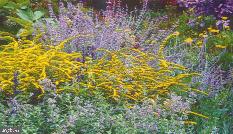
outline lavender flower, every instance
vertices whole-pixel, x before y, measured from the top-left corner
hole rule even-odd
[[[52,83],[52,81],[51,80],[46,78],[47,79],[40,80],[39,83],[43,88],[43,89],[47,91],[51,90],[55,90],[56,89],[56,85]]]
[[[217,25],[218,29],[222,30],[226,28],[227,26],[228,28],[230,24],[230,20],[218,20],[216,23],[216,27]]]
[[[216,65],[213,66],[208,68],[209,69],[203,70],[201,77],[202,75],[201,83],[201,87],[199,87],[203,90],[208,88],[209,89],[210,89],[209,95],[211,96],[215,96],[216,95],[223,89],[226,84],[231,84],[232,86],[232,82],[231,82],[233,77],[231,76],[231,72],[230,70],[226,71],[221,70],[221,67]]]
[[[223,16],[229,16],[233,14],[233,1],[231,0],[178,0],[177,3],[178,3],[180,7],[190,8],[194,8],[195,12],[196,10],[197,15],[205,14],[206,15],[213,15],[219,18],[221,18]]]
[[[76,7],[70,3],[67,3],[67,9],[63,3],[59,2],[59,14],[57,18],[52,10],[49,4],[50,16],[53,19],[44,19],[43,23],[39,23],[35,27],[38,31],[45,32],[45,33],[42,39],[46,44],[53,45],[57,45],[62,41],[71,37],[76,37],[64,46],[67,52],[82,51],[84,56],[88,56],[95,57],[95,54],[93,52],[95,49],[102,48],[110,50],[118,50],[123,47],[127,47],[135,45],[135,40],[134,36],[137,36],[138,40],[137,43],[143,43],[147,37],[147,36],[152,29],[148,29],[142,32],[140,29],[140,27],[145,19],[148,20],[145,16],[144,12],[145,13],[147,5],[147,1],[145,1],[142,11],[139,16],[128,15],[127,9],[122,9],[120,1],[115,2],[109,1],[107,3],[107,10],[102,12],[103,16],[103,20],[92,11],[84,12],[81,7]]]
[[[19,109],[20,111],[20,105],[17,100],[15,96],[14,98],[10,98],[10,100],[8,102],[8,106],[11,108],[9,112],[10,115],[15,115],[18,111]]]

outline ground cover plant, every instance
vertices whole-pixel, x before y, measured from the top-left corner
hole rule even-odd
[[[8,33],[9,29],[5,28],[0,34],[0,128],[9,127],[22,127],[22,133],[61,134],[69,133],[74,134],[85,133],[92,134],[99,133],[128,134],[175,133],[179,134],[212,133],[221,133],[230,134],[233,130],[233,39],[233,32],[231,28],[232,6],[231,1],[200,1],[196,2],[188,1],[163,1],[163,9],[151,10],[147,7],[153,7],[158,1],[143,0],[139,9],[129,9],[119,0],[108,0],[106,4],[106,10],[97,11],[86,6],[84,1],[45,1],[22,3],[18,1],[13,1],[14,5],[21,9],[14,11],[8,9],[7,3],[0,5],[4,10],[10,10],[9,17],[4,17],[4,23],[13,21],[19,24],[17,27],[20,31]],[[205,11],[206,5],[212,6]],[[28,7],[23,10],[21,4]],[[165,8],[166,2],[169,6]],[[48,6],[47,11],[44,5]]]

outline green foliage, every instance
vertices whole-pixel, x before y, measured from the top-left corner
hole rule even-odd
[[[4,30],[4,31],[11,32],[11,33],[18,32],[17,36],[23,36],[23,37],[31,35],[33,30],[33,23],[34,23],[44,16],[44,12],[40,10],[33,11],[32,7],[31,9],[31,5],[32,3],[28,0],[11,0],[6,2],[4,1],[3,0],[0,6],[4,14],[2,15],[4,16],[8,16],[8,21],[7,18],[3,18],[6,20],[3,20],[5,26],[0,28]],[[6,29],[3,27],[7,27],[9,29],[12,27],[8,24],[12,23],[13,21],[21,26],[21,28],[16,27],[16,25],[13,25],[12,31]],[[23,22],[25,23],[22,23]]]
[[[190,12],[183,12],[183,14],[179,16],[178,26],[177,29],[183,36],[187,37],[191,37],[193,38],[198,37],[199,34],[204,31],[211,26],[213,26],[216,22],[212,16],[194,16],[194,14]]]
[[[34,12],[30,9],[26,9],[28,10],[17,10],[17,13],[16,14],[22,19],[30,22],[34,22],[41,18],[44,14],[44,13],[40,11],[36,11]]]
[[[4,8],[8,10],[16,10],[20,8],[27,8],[25,7],[29,6],[30,2],[30,0],[1,0],[0,3],[1,3],[0,8]]]
[[[33,23],[34,23],[40,19],[44,16],[44,13],[41,11],[37,11],[33,12],[30,8],[25,8],[27,9],[22,9],[18,10],[17,8],[17,13],[15,14],[17,14],[19,18],[9,16],[8,19],[22,26],[23,27],[19,30],[17,35],[21,37],[26,37],[30,35],[32,35],[34,29],[33,28]]]
[[[0,127],[22,126],[23,130],[23,134],[34,133],[69,133],[73,134],[78,133],[95,134],[93,133],[124,134],[177,133],[181,134],[190,133],[201,133],[199,134],[217,133],[230,134],[233,130],[233,95],[231,82],[225,81],[220,87],[225,87],[213,96],[203,90],[199,90],[201,84],[207,84],[192,77],[197,73],[189,73],[197,70],[204,73],[203,77],[212,80],[211,72],[207,72],[215,56],[217,60],[216,64],[229,73],[233,65],[233,31],[228,27],[224,27],[222,31],[215,28],[216,20],[210,16],[195,16],[191,13],[184,12],[178,19],[178,15],[173,8],[168,8],[164,10],[156,13],[148,12],[146,16],[159,17],[166,14],[167,18],[155,25],[156,28],[163,29],[168,29],[176,27],[177,32],[170,35],[164,40],[153,41],[158,36],[149,38],[150,40],[143,41],[139,43],[140,47],[136,49],[128,48],[115,51],[111,51],[100,49],[92,52],[102,55],[97,58],[85,57],[81,52],[68,53],[64,52],[64,45],[75,37],[71,37],[56,46],[48,46],[40,43],[38,39],[40,35],[32,40],[23,38],[16,40],[14,36],[7,33],[1,32],[0,45]],[[39,1],[41,7],[31,7],[34,1],[24,0],[0,0],[1,13],[0,18],[4,22],[0,29],[4,29],[6,24],[10,24],[9,22],[17,23],[17,25],[9,26],[7,30],[11,31],[10,27],[16,30],[18,37],[29,37],[33,32],[33,25],[44,16],[47,14],[41,10],[47,2],[43,0]],[[152,29],[149,20],[142,20],[137,29],[142,30]],[[149,53],[143,46],[144,41],[148,45],[152,44],[161,45],[155,47],[156,53]],[[197,96],[194,92],[208,95],[207,97]],[[201,63],[205,66],[204,70],[199,66]],[[1,16],[8,16],[8,22],[5,21],[6,17]],[[174,55],[176,59],[168,59]],[[211,93],[216,90],[210,89]],[[56,4],[56,0],[51,0]],[[136,36],[132,32],[132,37]],[[229,76],[229,81],[233,78]],[[190,95],[188,91],[193,91]],[[21,28],[18,32],[18,26]],[[149,34],[154,32],[148,31]],[[79,37],[84,35],[76,35]],[[83,59],[82,63],[79,59]]]
[[[207,46],[208,52],[212,54],[213,55],[220,55],[220,57],[218,63],[218,64],[222,65],[224,70],[228,70],[229,68],[233,66],[233,31],[231,30],[222,30],[224,31],[220,31],[220,33],[216,34],[210,34],[209,37],[207,44]]]
[[[214,132],[217,133],[228,134],[232,132],[233,128],[233,118],[231,118],[233,113],[232,108],[233,110],[233,93],[231,90],[227,89],[222,89],[220,93],[213,97],[206,97],[202,99],[198,100],[197,104],[192,108],[194,109],[200,112],[200,111],[204,113],[206,115],[210,117],[208,120],[194,118],[198,123],[195,128],[196,132],[203,134]]]
[[[0,0],[0,8],[1,8],[7,4],[8,0]]]
[[[18,18],[14,17],[8,17],[9,19],[10,20],[17,23],[18,24],[23,28],[18,29],[20,30],[18,31],[17,32],[17,36],[20,37],[26,37],[32,34],[33,30],[32,28],[33,24],[32,22]]]
[[[188,39],[192,40],[191,44],[187,43],[192,47],[189,47],[184,49],[191,51],[187,54],[186,59],[190,60],[195,61],[195,59],[199,59],[194,55],[198,56],[199,51],[200,53],[200,48],[206,48],[206,57],[208,62],[212,62],[210,61],[215,57],[219,57],[217,63],[217,64],[221,66],[223,70],[229,70],[230,68],[233,64],[233,59],[232,55],[233,45],[232,47],[233,41],[233,32],[228,26],[222,30],[220,30],[216,28],[215,27],[216,20],[211,16],[201,16],[197,17],[193,15],[186,12],[184,12],[184,14],[180,16],[179,21],[179,26],[178,24],[177,30],[181,33],[180,40],[184,40]]]
[[[54,92],[50,90],[45,92],[47,92],[42,102],[36,105],[25,104],[25,102],[17,101],[17,110],[12,113],[12,111],[15,107],[13,106],[9,100],[8,105],[4,105],[0,103],[1,108],[0,111],[4,120],[0,122],[0,126],[6,125],[9,126],[21,126],[23,129],[23,134],[34,133],[42,134],[45,133],[84,133],[91,134],[95,133],[134,134],[143,133],[147,134],[154,133],[166,133],[171,132],[184,134],[186,130],[186,128],[183,123],[184,122],[177,119],[185,119],[185,117],[180,117],[178,114],[167,111],[154,102],[146,101],[142,104],[137,104],[132,108],[128,108],[124,105],[118,104],[110,104],[105,98],[101,97],[102,95],[89,98],[84,97],[80,96],[78,97],[73,94],[69,94],[65,93],[54,96]],[[160,109],[163,111],[160,117],[153,113]],[[171,119],[167,118],[170,117]]]

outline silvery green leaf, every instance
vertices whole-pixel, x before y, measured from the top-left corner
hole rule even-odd
[[[40,19],[43,15],[44,17],[44,13],[41,11],[35,11],[33,17],[33,19],[34,21]]]
[[[27,9],[29,7],[25,6],[23,6],[19,9]]]

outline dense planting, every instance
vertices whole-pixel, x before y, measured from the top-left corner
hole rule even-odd
[[[180,5],[178,6],[189,8],[193,8],[197,14],[198,15],[204,14],[205,15],[214,15],[216,17],[220,18],[224,16],[232,16],[233,12],[233,1],[231,0],[200,0],[196,1],[190,0],[179,0],[176,2]]]
[[[0,40],[0,128],[7,127],[22,127],[22,133],[37,133],[41,134],[64,133],[86,133],[90,134],[99,133],[129,134],[174,133],[184,134],[189,133],[231,133],[233,129],[233,101],[233,53],[233,31],[231,30],[232,4],[230,0],[220,1],[205,0],[201,1],[178,1],[172,0],[156,1],[150,0],[136,1],[140,8],[134,10],[122,4],[120,0],[109,0],[106,4],[106,10],[96,11],[87,6],[89,1],[76,2],[71,0],[67,2],[57,1],[31,1],[12,1],[8,3],[4,1],[0,6],[6,15],[0,21],[4,23],[1,27]],[[155,10],[148,10],[154,8],[158,9],[158,2],[163,9]],[[182,6],[187,10],[180,12]],[[165,9],[165,5],[170,6]]]

